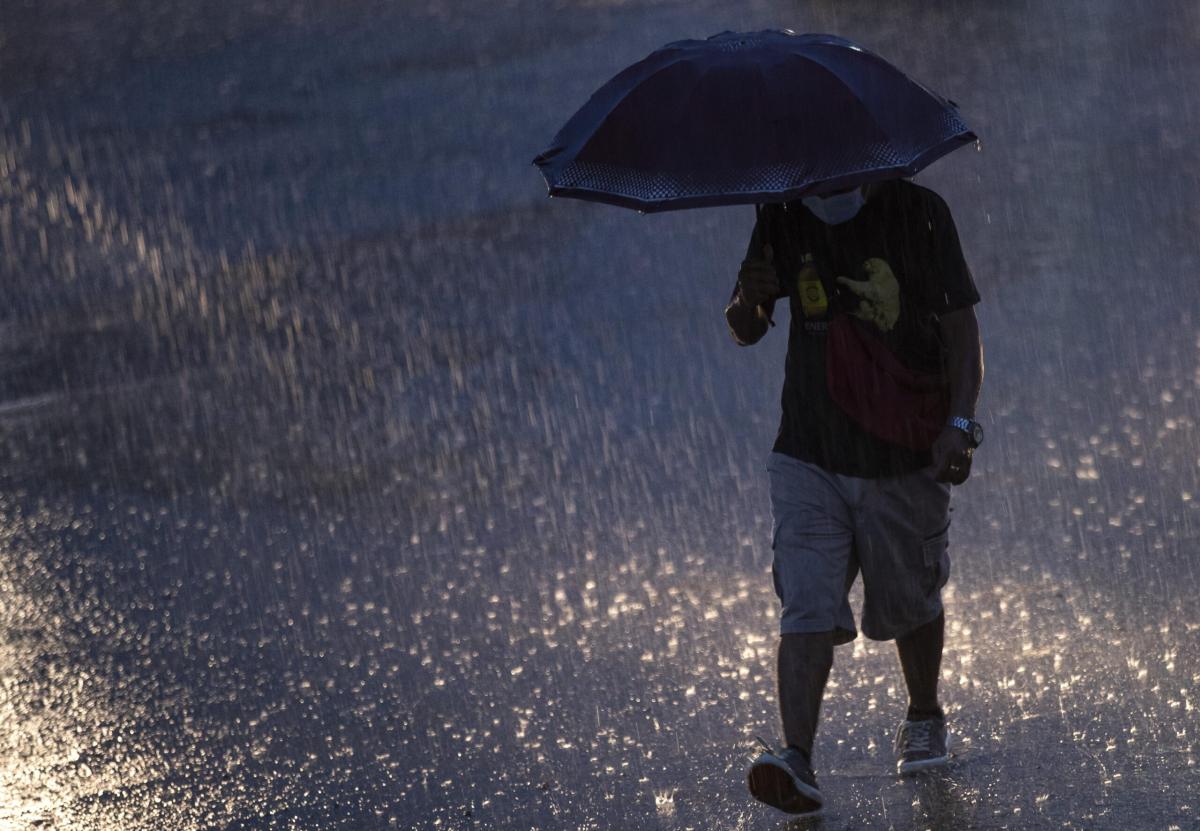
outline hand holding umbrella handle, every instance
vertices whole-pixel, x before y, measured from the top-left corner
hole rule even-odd
[[[756,314],[761,318],[766,320],[770,327],[774,327],[775,325],[770,313],[761,303],[756,308]],[[766,243],[763,247],[763,254],[765,261],[773,266],[773,249],[770,243]]]
[[[780,283],[773,264],[773,249],[769,243],[762,247],[762,258],[746,258],[739,272],[738,287],[738,298],[742,305],[752,311],[755,318],[766,321],[770,326],[774,326],[769,309],[780,293]]]
[[[764,207],[761,203],[755,203],[756,229],[761,233],[763,241],[763,256],[767,263],[773,265],[773,248],[770,242]],[[776,326],[770,312],[759,304],[756,308],[756,314],[761,318],[766,320],[770,327]]]

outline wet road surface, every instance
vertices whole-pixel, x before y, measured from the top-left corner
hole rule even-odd
[[[384,3],[118,4],[10,3],[0,19],[0,696],[0,829],[514,828],[1200,829],[1198,790],[1200,355],[1197,151],[1200,12],[1189,2],[937,3],[783,3],[559,2],[405,6]],[[828,807],[823,819],[794,823],[749,800],[742,782],[752,736],[775,737],[774,616],[764,464],[777,421],[784,327],[752,350],[735,348],[720,316],[753,219],[749,208],[649,216],[546,197],[529,160],[591,91],[621,67],[671,39],[770,26],[833,32],[864,42],[958,102],[984,143],[946,158],[917,179],[947,197],[979,286],[988,368],[980,414],[988,434],[971,481],[956,492],[943,690],[959,752],[948,771],[907,781],[892,776],[891,738],[906,701],[891,646],[858,641],[838,651],[815,756]]]

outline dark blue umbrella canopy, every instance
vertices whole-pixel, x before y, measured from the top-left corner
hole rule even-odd
[[[561,129],[549,147],[534,160],[546,180],[550,195],[605,202],[648,212],[719,205],[778,202],[915,173],[944,154],[976,139],[953,103],[914,81],[888,62],[848,40],[832,35],[769,30],[750,33],[725,32],[703,40],[686,40],[668,44],[609,80]]]

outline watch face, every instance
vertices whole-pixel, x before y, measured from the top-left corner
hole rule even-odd
[[[971,433],[970,433],[972,442],[977,446],[981,444],[983,440],[983,429],[981,425],[977,423],[972,423],[971,428]]]

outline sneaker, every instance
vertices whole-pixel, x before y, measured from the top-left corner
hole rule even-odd
[[[895,748],[898,772],[903,775],[934,767],[945,765],[949,759],[949,737],[944,721],[941,717],[916,721],[905,720],[898,729],[895,741]]]
[[[760,739],[764,749],[751,765],[747,777],[750,793],[756,799],[789,814],[813,814],[821,811],[823,799],[811,767],[805,755],[797,749],[789,747],[774,752]]]

